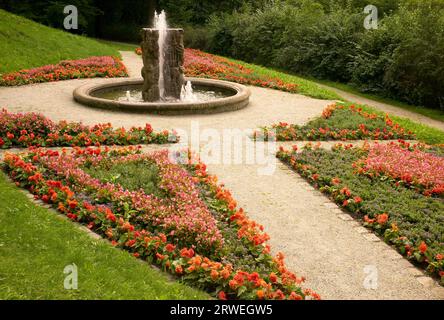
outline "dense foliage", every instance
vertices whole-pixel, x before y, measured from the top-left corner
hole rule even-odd
[[[380,10],[378,30],[367,30],[364,26],[365,14],[363,10],[365,6],[361,1],[344,1],[334,4],[327,1],[277,0],[270,3],[260,10],[245,9],[231,14],[224,13],[213,17],[209,24],[209,37],[207,46],[211,51],[245,60],[330,80],[353,83],[363,91],[377,93],[397,98],[410,103],[444,109],[444,0],[428,0],[424,1],[408,0],[391,2],[380,1]]]
[[[63,22],[66,15],[62,12],[66,5],[73,5],[78,8],[79,18],[79,30],[68,30],[72,32],[102,38],[125,41],[139,42],[139,28],[151,26],[154,11],[164,10],[168,12],[169,22],[172,26],[192,26],[205,24],[212,14],[223,12],[231,12],[247,4],[256,7],[262,6],[267,0],[230,0],[218,1],[202,0],[198,1],[190,0],[134,0],[130,1],[120,0],[76,0],[64,1],[42,0],[37,1],[31,0],[0,0],[0,8],[20,15],[49,26],[63,29]]]

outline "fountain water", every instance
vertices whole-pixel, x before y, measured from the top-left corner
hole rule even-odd
[[[167,32],[168,26],[166,18],[166,14],[164,10],[159,14],[155,12],[154,25],[154,29],[159,31],[158,41],[159,51],[159,94],[161,99],[164,100],[166,99],[165,94],[165,78],[164,74],[165,64],[165,58],[166,54],[165,50],[165,46],[167,39]]]
[[[160,14],[156,13],[154,21],[154,28],[146,28],[142,30],[142,53],[144,65],[141,73],[144,78],[143,99],[148,102],[169,101],[180,101],[181,94],[184,83],[184,67],[183,69],[184,60],[183,29],[176,29],[168,28],[165,12],[163,10]]]
[[[98,84],[94,83],[87,84],[76,89],[74,95],[75,100],[81,103],[95,107],[137,111],[166,114],[187,114],[210,113],[233,111],[246,107],[249,103],[250,91],[244,86],[230,82],[208,79],[189,78],[185,79],[184,74],[184,58],[183,29],[176,29],[168,28],[165,11],[156,14],[152,28],[145,28],[141,30],[142,44],[141,42],[143,67],[141,72],[143,79],[111,79],[105,83]]]
[[[189,81],[187,81],[185,86],[183,86],[181,94],[181,101],[188,102],[193,102],[197,101],[197,97],[194,92],[192,85],[193,84]]]

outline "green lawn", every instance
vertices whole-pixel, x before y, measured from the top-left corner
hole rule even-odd
[[[132,257],[129,253],[112,247],[109,243],[103,240],[94,240],[72,222],[60,218],[53,212],[34,204],[17,188],[7,181],[4,173],[0,174],[0,299],[194,299],[209,299],[207,294],[177,282],[169,280],[165,274]],[[66,275],[62,272],[66,266],[73,263],[78,266],[79,287],[77,291],[65,290],[63,284]]]
[[[390,115],[391,119],[393,120],[406,130],[411,131],[416,134],[416,138],[420,141],[429,144],[444,144],[444,131],[422,124],[413,121],[407,118]],[[385,113],[373,107],[358,105],[358,106],[364,108],[362,109],[366,111],[383,115]]]
[[[138,44],[126,43],[114,41],[99,39],[94,39],[97,41],[101,43],[112,47],[120,51],[135,51],[136,48],[140,46]]]
[[[357,89],[350,85],[345,84],[341,83],[323,80],[315,80],[318,82],[325,85],[336,88],[343,91],[369,99],[395,106],[406,110],[420,114],[439,121],[444,121],[444,111],[442,110],[428,108],[421,106],[416,106],[405,103],[392,99],[379,96],[380,95],[363,93]]]
[[[229,60],[233,62],[241,65],[253,70],[256,73],[263,76],[266,76],[280,79],[287,83],[294,83],[299,85],[299,92],[300,94],[319,99],[332,100],[338,100],[342,98],[334,92],[330,90],[326,89],[320,87],[316,82],[304,79],[300,77],[283,72],[278,71],[264,67],[248,63],[238,60],[227,58]]]
[[[30,20],[12,14],[0,9],[0,73],[3,73],[41,66],[49,64],[54,64],[66,59],[78,59],[93,56],[102,56],[106,55],[119,56],[118,50],[122,48],[121,44],[98,41],[41,25]],[[131,46],[124,45],[129,49]]]

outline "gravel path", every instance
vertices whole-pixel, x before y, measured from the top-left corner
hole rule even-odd
[[[273,252],[284,251],[289,269],[307,277],[307,287],[313,288],[325,299],[444,299],[444,290],[431,279],[415,268],[387,245],[361,227],[335,205],[308,184],[298,175],[277,161],[274,174],[267,176],[260,175],[258,171],[263,165],[208,164],[210,172],[218,175],[219,179],[232,191],[240,206],[246,209],[249,215],[264,226],[271,237]],[[105,79],[77,80],[26,86],[15,88],[0,88],[0,106],[12,111],[39,111],[54,120],[70,120],[93,124],[99,122],[110,122],[115,126],[139,126],[149,122],[157,129],[179,128],[189,132],[198,125],[201,129],[213,129],[221,131],[228,128],[251,129],[281,121],[303,124],[320,113],[331,101],[311,99],[303,96],[259,88],[251,88],[252,94],[250,106],[240,111],[213,115],[191,116],[163,116],[104,111],[83,106],[73,102],[72,92],[76,87],[89,81],[111,81]],[[141,58],[127,51],[122,57],[131,75],[136,75],[141,66]],[[378,273],[378,289],[365,289],[364,282],[367,275],[364,271],[365,266],[372,266]],[[147,146],[146,151],[160,146]],[[276,159],[270,153],[270,159]]]

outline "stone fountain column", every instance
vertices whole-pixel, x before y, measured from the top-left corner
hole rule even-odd
[[[184,84],[184,67],[183,69],[184,60],[183,29],[167,29],[166,40],[165,38],[163,74],[164,78],[165,97],[170,97],[176,99],[180,99],[181,91]],[[144,101],[153,102],[161,100],[159,85],[160,69],[159,34],[159,29],[142,29],[142,54],[144,67],[142,69],[142,76],[144,79],[144,84],[142,90],[142,94]]]

